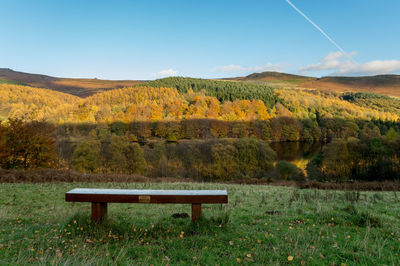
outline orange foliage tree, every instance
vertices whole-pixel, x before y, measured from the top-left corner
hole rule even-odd
[[[54,129],[54,127],[47,123],[35,121],[25,123],[22,119],[10,119],[7,124],[0,124],[0,166],[7,169],[14,168],[22,168],[26,169],[31,168],[44,168],[54,166],[57,157],[55,149],[55,140],[51,135]]]

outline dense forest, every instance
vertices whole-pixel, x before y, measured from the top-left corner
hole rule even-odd
[[[0,84],[0,146],[0,167],[5,168],[26,168],[49,167],[68,168],[86,172],[141,174],[151,176],[189,177],[200,180],[228,180],[246,178],[278,178],[298,180],[314,179],[322,181],[375,180],[398,179],[400,174],[399,150],[400,114],[400,99],[371,93],[351,92],[340,93],[306,89],[274,88],[262,85],[233,81],[208,80],[176,77],[147,82],[130,88],[116,89],[98,93],[86,98],[82,98],[59,92],[10,83]],[[277,160],[276,153],[270,147],[270,142],[319,142],[328,143],[313,159],[299,165],[291,162]]]
[[[367,120],[398,121],[400,114],[400,100],[396,98],[369,93],[332,93],[314,90],[279,89],[239,82],[215,81],[205,81],[222,85],[211,90],[206,86],[201,87],[189,79],[187,84],[180,85],[183,79],[173,78],[167,79],[165,83],[171,87],[160,87],[138,86],[130,88],[118,89],[100,93],[84,99],[64,93],[18,85],[0,84],[0,115],[5,119],[9,117],[16,118],[29,114],[31,118],[40,119],[59,124],[67,122],[76,123],[82,123],[147,121],[178,121],[186,119],[214,119],[230,121],[267,120],[271,118],[284,116],[300,119],[335,118],[350,120]],[[177,84],[173,86],[167,83],[177,79]],[[161,85],[164,80],[149,82]],[[185,88],[192,83],[196,89]],[[269,97],[259,97],[265,94]]]
[[[273,93],[273,88],[265,86],[248,83],[242,83],[214,80],[200,79],[176,77],[170,77],[149,82],[145,85],[156,88],[163,87],[176,88],[180,94],[186,93],[191,90],[195,92],[203,92],[205,95],[217,98],[222,103],[227,101],[244,100],[262,100],[267,108],[271,108],[276,103],[277,99]]]

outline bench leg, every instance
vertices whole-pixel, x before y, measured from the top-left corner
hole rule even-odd
[[[192,206],[192,221],[194,221],[198,219],[201,215],[201,204],[193,203]]]
[[[107,214],[107,203],[101,202],[102,203],[96,202],[92,202],[92,220],[94,221],[98,221],[98,222],[103,220]]]

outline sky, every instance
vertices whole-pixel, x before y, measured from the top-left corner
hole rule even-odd
[[[0,0],[0,67],[9,68],[19,71],[62,77],[146,80],[170,76],[186,76],[204,78],[213,78],[243,76],[254,72],[277,71],[310,76],[342,75],[349,76],[400,73],[400,0],[394,0],[235,0],[226,1],[218,0],[145,0],[141,1],[103,0]]]

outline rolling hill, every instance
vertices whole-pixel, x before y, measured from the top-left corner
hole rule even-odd
[[[319,78],[276,72],[264,72],[260,73],[254,73],[247,76],[220,79],[218,80],[241,82],[245,82],[272,87],[289,88],[299,88],[314,89],[333,92],[343,92],[347,91],[354,92],[368,92],[400,97],[400,75],[384,75],[370,76],[352,77],[330,76]],[[84,98],[99,92],[126,87],[132,87],[139,84],[147,83],[146,81],[128,80],[112,80],[90,79],[64,78],[53,77],[45,75],[25,73],[16,71],[6,68],[0,68],[0,84],[7,83],[5,84],[27,85],[39,88],[44,88],[66,93]],[[149,86],[159,84],[159,80],[148,82]],[[169,84],[162,81],[162,85],[166,86]]]
[[[117,88],[131,87],[142,82],[141,81],[127,80],[112,80],[90,79],[59,78],[45,75],[25,73],[6,68],[0,68],[0,83],[16,84],[21,85],[28,85],[33,87],[44,88],[66,93],[81,97],[87,97],[96,93]]]
[[[255,73],[253,73],[249,75],[244,77],[227,78],[224,80],[246,81],[261,81],[275,83],[283,83],[300,84],[308,81],[315,80],[315,78],[311,77],[297,75],[285,73],[268,71],[267,72]]]
[[[400,75],[382,75],[372,76],[350,77],[330,76],[319,78],[296,75],[276,72],[264,72],[260,73],[254,73],[244,77],[225,78],[225,80],[248,82],[273,86],[308,88],[328,91],[343,92],[347,91],[358,92],[369,92],[383,94],[393,96],[400,97]]]
[[[319,89],[328,90],[333,90],[337,92],[351,91],[356,92],[369,92],[383,94],[387,95],[392,96],[400,97],[400,75],[379,75],[375,76],[351,77],[325,77],[307,82],[301,84],[302,87]]]

